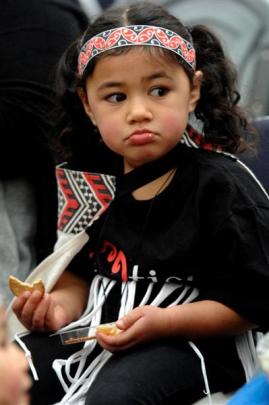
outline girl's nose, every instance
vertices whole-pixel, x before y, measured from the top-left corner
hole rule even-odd
[[[128,108],[127,117],[128,123],[139,122],[147,121],[151,120],[153,115],[152,114],[151,110],[145,101],[146,100],[140,99],[142,98],[137,98],[137,99],[130,102]]]

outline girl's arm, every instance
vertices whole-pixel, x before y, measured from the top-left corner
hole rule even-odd
[[[160,308],[153,306],[147,306],[137,307],[124,317],[117,321],[117,325],[122,331],[118,336],[107,336],[99,333],[97,337],[100,344],[108,350],[112,351],[123,350],[132,346],[149,341],[161,338],[181,337],[190,340],[214,336],[226,336],[238,334],[250,329],[255,328],[255,326],[227,306],[215,301],[206,300],[167,308]]]
[[[256,327],[257,326],[251,323],[229,307],[219,302],[209,300],[205,300],[173,307],[165,309],[167,318],[167,326],[170,330],[172,335],[185,337],[188,339],[194,339],[212,336],[226,336],[239,334]]]
[[[67,319],[67,323],[79,318],[86,306],[88,298],[89,290],[89,283],[83,279],[77,276],[73,272],[65,271],[59,279],[51,292],[51,296],[53,300],[62,306],[65,310],[66,315]]]
[[[80,278],[71,272],[65,271],[59,279],[51,293],[42,296],[38,290],[31,293],[28,291],[15,299],[12,307],[14,312],[20,321],[28,330],[43,331],[58,331],[60,328],[78,318],[82,313],[87,303],[89,288],[89,284],[84,280]]]

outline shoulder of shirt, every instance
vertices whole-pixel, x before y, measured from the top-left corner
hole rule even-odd
[[[226,165],[234,165],[238,160],[236,156],[230,153],[223,151],[220,146],[215,146],[211,143],[206,140],[203,134],[199,132],[195,129],[192,126],[188,125],[182,136],[180,143],[183,147],[183,149],[187,155],[193,155],[195,160],[200,163],[209,166],[212,168],[217,164],[217,167],[222,166],[221,163],[223,163],[223,166],[226,167]]]
[[[199,173],[200,180],[201,180],[215,184],[228,184],[232,187],[240,189],[245,189],[248,193],[249,187],[260,191],[265,191],[255,175],[239,158],[234,155],[228,153],[211,150],[207,150],[200,148],[188,148],[187,154],[190,156],[192,163],[196,168]]]

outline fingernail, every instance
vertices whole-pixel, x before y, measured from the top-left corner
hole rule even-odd
[[[124,320],[123,319],[119,319],[116,323],[116,326],[120,328],[124,327]]]

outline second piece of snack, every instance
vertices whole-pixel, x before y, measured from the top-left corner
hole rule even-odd
[[[116,325],[115,323],[112,323],[108,324],[102,324],[96,327],[96,331],[102,333],[106,334],[107,335],[116,335],[120,333],[121,331]]]
[[[75,329],[63,332],[60,334],[61,340],[64,345],[75,344],[85,342],[89,340],[96,339],[96,332],[100,332],[111,336],[116,335],[122,331],[117,327],[115,323],[110,323],[108,324],[102,324],[97,326],[80,328]]]

